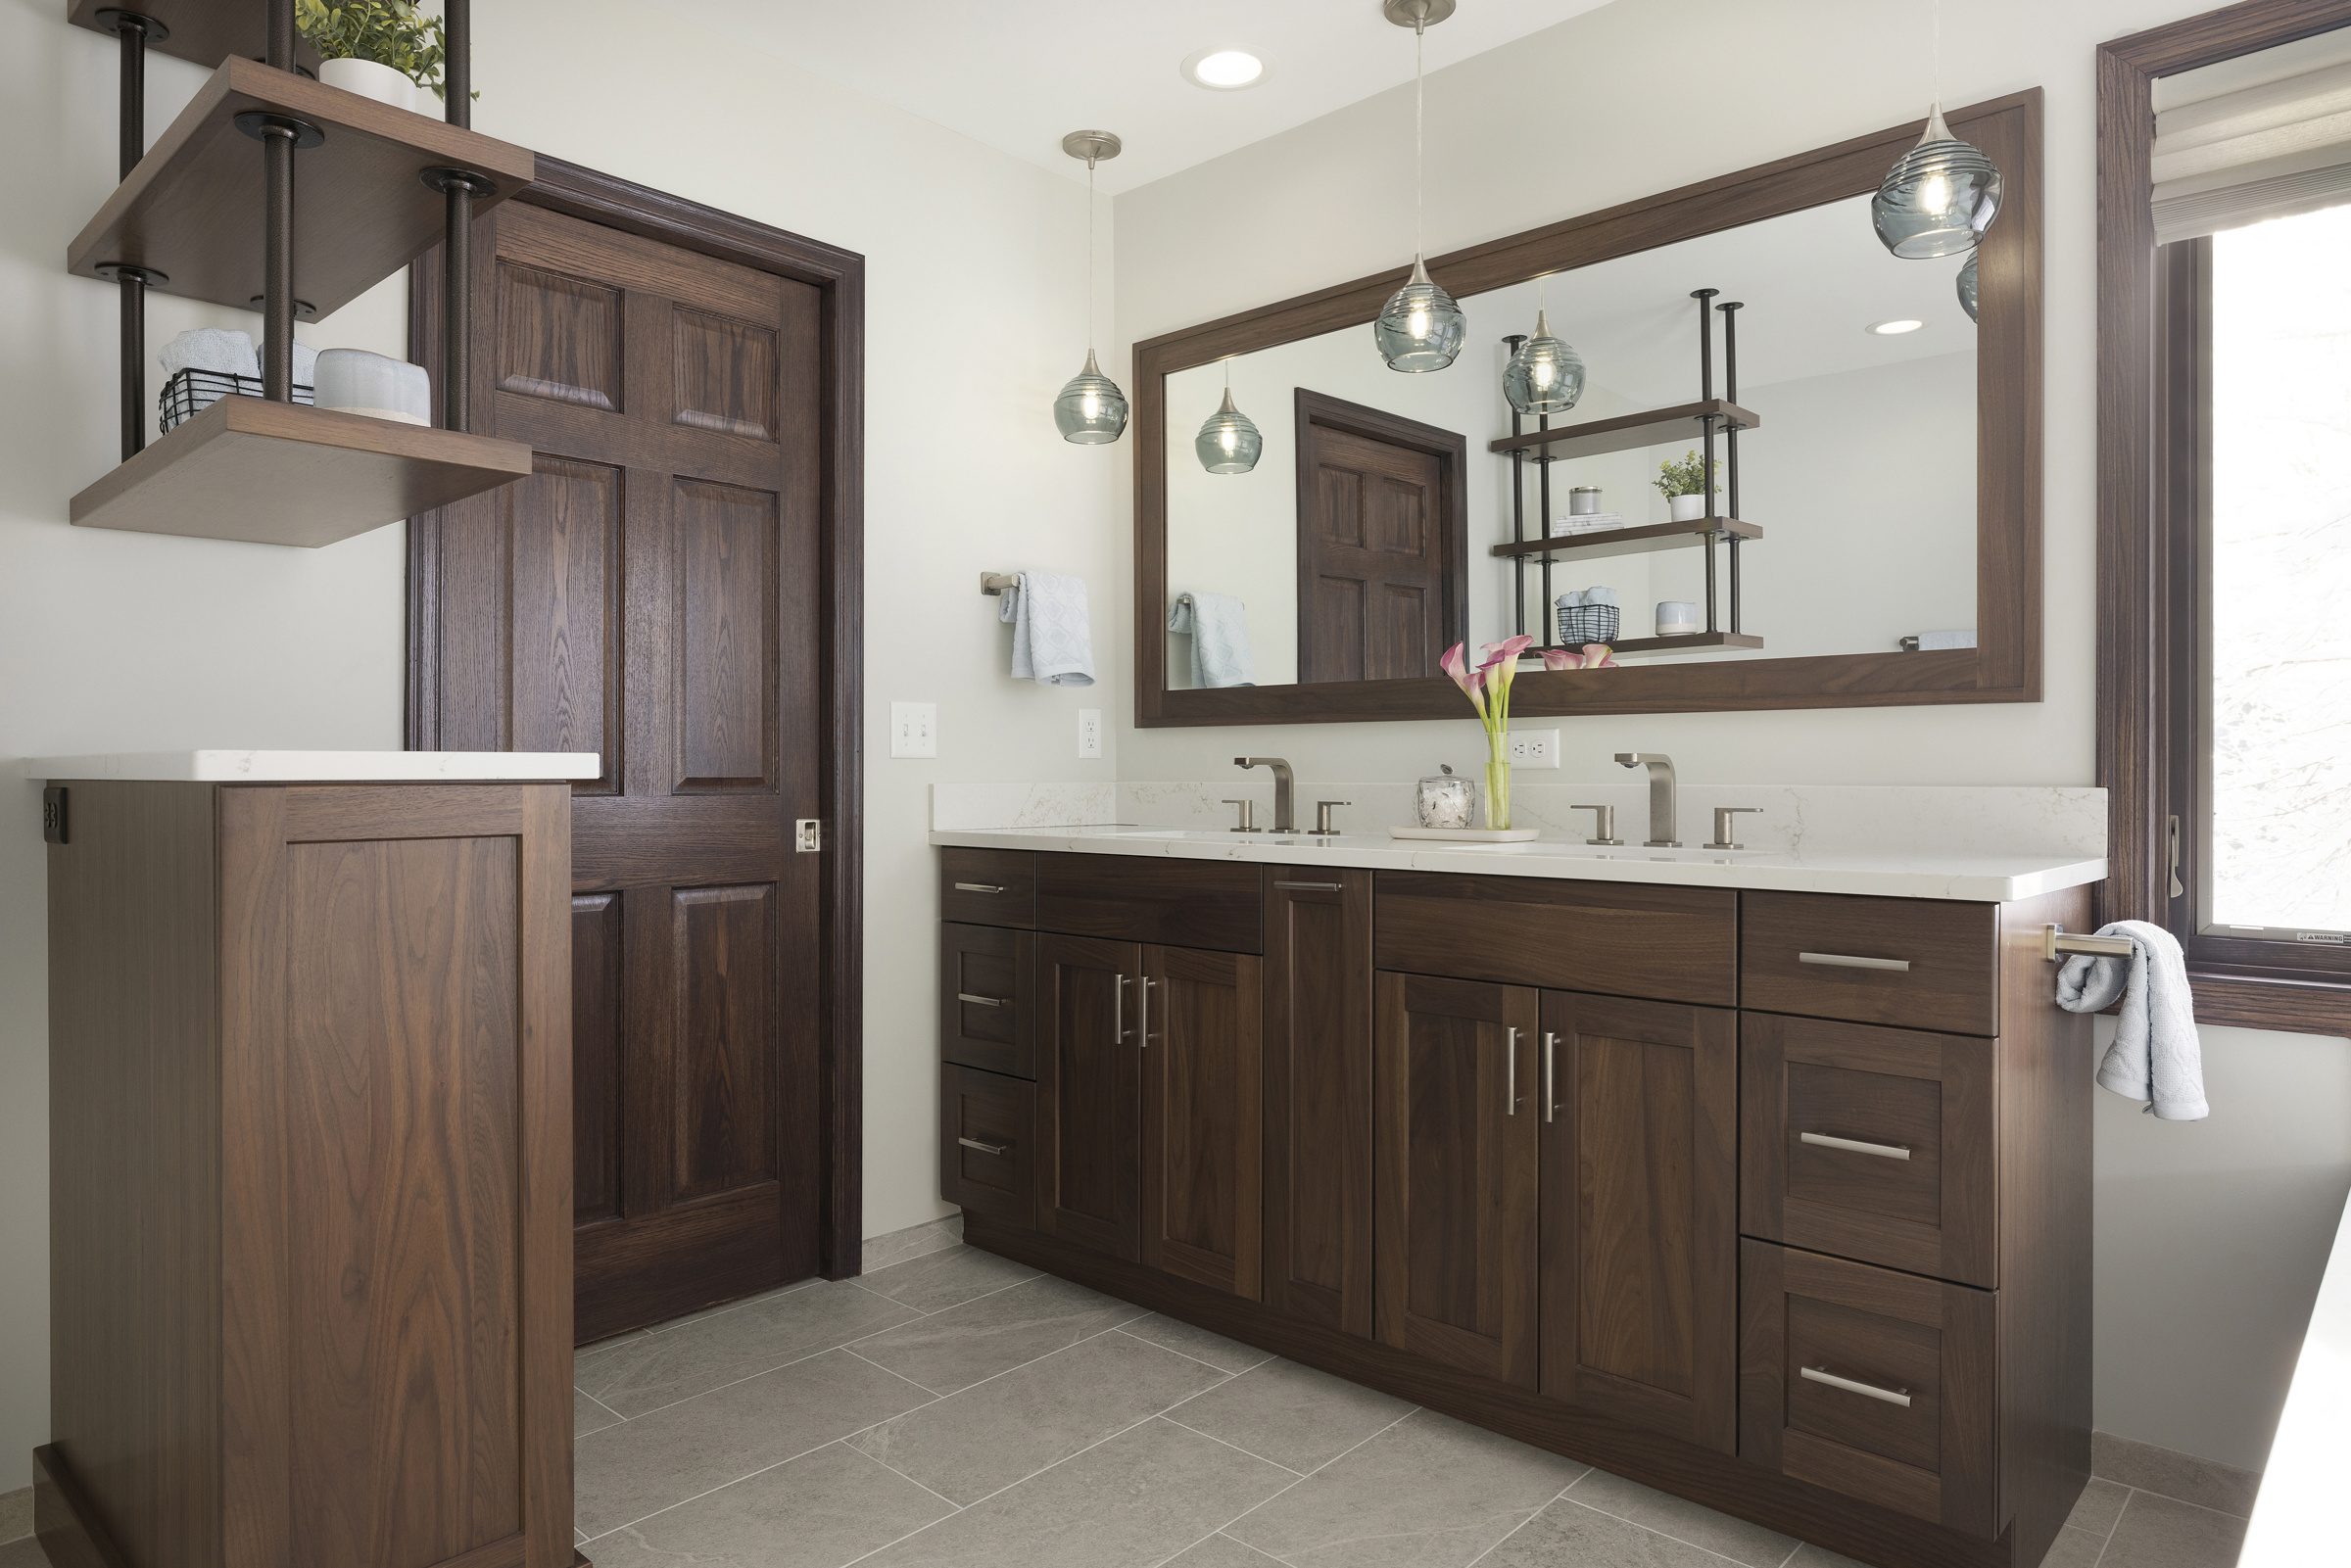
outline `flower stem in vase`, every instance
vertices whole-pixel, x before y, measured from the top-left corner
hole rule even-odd
[[[1508,749],[1508,732],[1498,729],[1489,732],[1490,757],[1485,769],[1484,816],[1487,830],[1506,831],[1511,827],[1511,770]]]

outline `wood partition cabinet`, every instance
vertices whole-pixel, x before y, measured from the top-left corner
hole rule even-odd
[[[281,784],[74,781],[68,841],[49,848],[53,1442],[37,1450],[36,1529],[52,1561],[74,1568],[564,1568],[571,1563],[570,787],[561,784]]]

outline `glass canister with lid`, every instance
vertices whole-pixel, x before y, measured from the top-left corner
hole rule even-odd
[[[1441,765],[1441,775],[1419,779],[1415,793],[1415,813],[1419,827],[1436,829],[1471,827],[1475,808],[1475,786],[1468,779],[1454,776],[1449,765]]]

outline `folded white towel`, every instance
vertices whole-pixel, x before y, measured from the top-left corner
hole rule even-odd
[[[1244,602],[1229,595],[1202,593],[1179,595],[1170,610],[1168,631],[1192,636],[1191,679],[1195,689],[1232,688],[1256,685]]]
[[[157,356],[167,378],[185,369],[197,369],[222,374],[258,378],[262,372],[253,339],[243,330],[208,328],[181,331],[163,346]]]
[[[1082,687],[1094,685],[1086,590],[1082,579],[1055,574],[1021,572],[1018,586],[1004,591],[999,620],[1015,624],[1010,675],[1045,685]]]
[[[2134,953],[2128,958],[2077,954],[2064,961],[2057,977],[2057,1003],[2065,1011],[2094,1013],[2121,1000],[2117,1033],[2096,1074],[2099,1085],[2124,1096],[2148,1102],[2146,1109],[2161,1119],[2194,1120],[2208,1116],[2190,990],[2179,942],[2166,929],[2148,923],[2126,921],[2103,926],[2097,935],[2130,937]]]

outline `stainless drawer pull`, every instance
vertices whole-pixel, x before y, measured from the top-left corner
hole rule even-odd
[[[1806,964],[1876,970],[1904,973],[1910,969],[1909,961],[1824,953],[1801,952],[1798,955],[1799,962]]]
[[[1821,1368],[1807,1366],[1800,1368],[1800,1377],[1845,1391],[1906,1408],[1910,1407],[1912,1400],[1907,1390],[1892,1390],[1837,1376]]]
[[[1517,1048],[1520,1031],[1517,1027],[1509,1027],[1508,1032],[1508,1049],[1506,1094],[1506,1114],[1514,1116],[1518,1101],[1516,1078]]]
[[[1806,1144],[1908,1162],[1913,1152],[1907,1147],[1882,1144],[1848,1139],[1806,1131],[1799,1135],[1799,1141]]]
[[[1001,1008],[1015,1005],[1015,999],[991,997],[969,993],[958,993],[959,1002],[996,1008]]]
[[[1543,1069],[1545,1109],[1544,1119],[1547,1123],[1554,1121],[1557,1107],[1556,1094],[1556,1050],[1559,1037],[1556,1032],[1546,1031],[1543,1037],[1544,1048]]]
[[[1124,1022],[1124,1003],[1128,977],[1122,973],[1114,974],[1114,1043],[1123,1044],[1132,1036]]]
[[[1002,885],[958,881],[953,884],[954,890],[992,894],[1001,894],[1007,889]]]
[[[1007,1144],[990,1144],[968,1137],[959,1136],[957,1141],[960,1146],[992,1156],[1003,1156],[1011,1146]]]
[[[1276,889],[1337,892],[1341,890],[1340,884],[1335,882],[1275,880],[1271,884]]]

